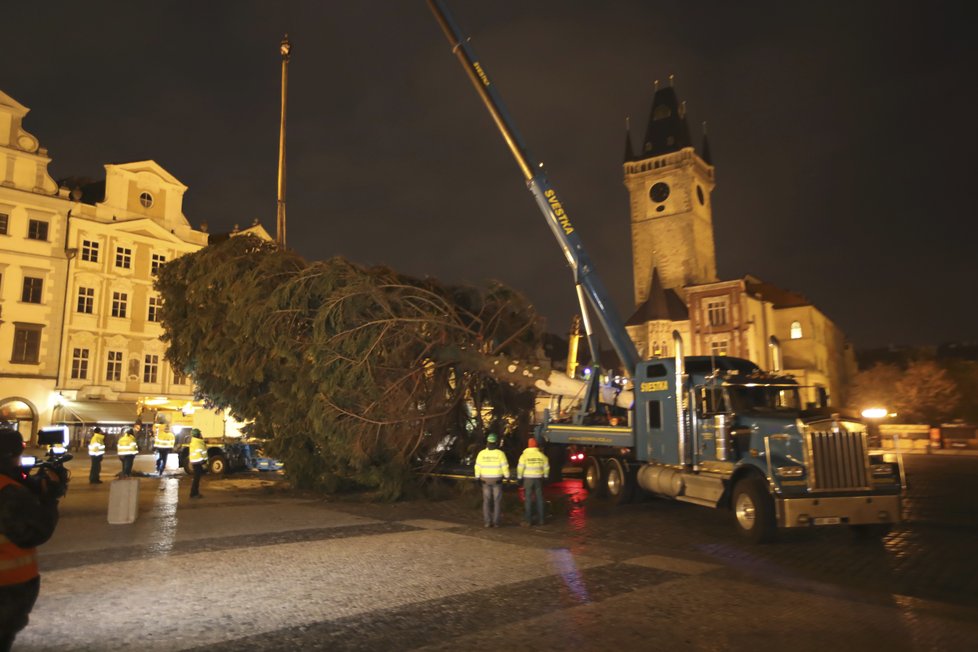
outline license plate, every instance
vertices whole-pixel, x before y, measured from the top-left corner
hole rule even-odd
[[[841,523],[841,517],[828,516],[830,517],[818,517],[814,519],[814,525],[835,525]]]

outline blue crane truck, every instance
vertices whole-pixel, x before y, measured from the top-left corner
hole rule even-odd
[[[586,452],[584,482],[587,490],[624,503],[643,490],[654,495],[714,508],[730,509],[736,528],[752,542],[771,541],[780,528],[848,525],[860,536],[882,537],[899,521],[905,479],[901,458],[890,459],[868,445],[866,427],[860,421],[833,413],[824,404],[815,409],[803,409],[800,387],[791,376],[764,371],[751,361],[729,357],[686,356],[678,331],[673,333],[675,357],[641,360],[593,266],[563,204],[544,173],[543,163],[534,163],[485,68],[441,0],[428,0],[429,7],[512,153],[535,200],[573,272],[587,338],[593,355],[597,348],[587,309],[590,305],[631,380],[634,400],[628,411],[628,426],[586,425],[584,414],[578,414],[571,423],[554,423],[546,416],[535,435],[550,446],[573,446]],[[596,383],[582,405],[592,406]]]

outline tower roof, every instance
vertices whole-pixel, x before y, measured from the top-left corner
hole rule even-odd
[[[684,104],[680,102],[672,85],[656,89],[646,131],[642,153],[643,157],[654,156],[674,152],[692,145],[689,129],[686,119]]]
[[[640,325],[648,322],[665,320],[672,321],[683,321],[689,319],[687,306],[674,290],[664,288],[660,280],[657,268],[653,267],[652,276],[649,293],[645,302],[640,305],[626,322],[626,326]]]

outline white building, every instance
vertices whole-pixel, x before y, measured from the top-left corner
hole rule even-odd
[[[110,433],[141,422],[163,421],[177,423],[201,406],[193,401],[193,383],[166,362],[160,317],[161,301],[152,284],[159,265],[209,244],[206,231],[193,229],[181,209],[187,187],[152,160],[105,166],[106,180],[72,188],[59,188],[48,173],[49,156],[21,126],[28,109],[0,91],[0,421],[19,430],[26,441],[35,438],[38,428],[49,423],[71,423],[79,441],[91,426],[99,424]],[[262,227],[257,225],[248,230],[270,239]]]

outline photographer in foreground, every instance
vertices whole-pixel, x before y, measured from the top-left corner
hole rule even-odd
[[[61,464],[44,464],[29,476],[25,476],[20,465],[24,444],[20,434],[12,429],[0,428],[0,652],[10,651],[17,633],[27,625],[30,612],[38,596],[40,583],[36,547],[50,539],[58,520],[58,500],[64,495],[67,485],[67,473]]]

